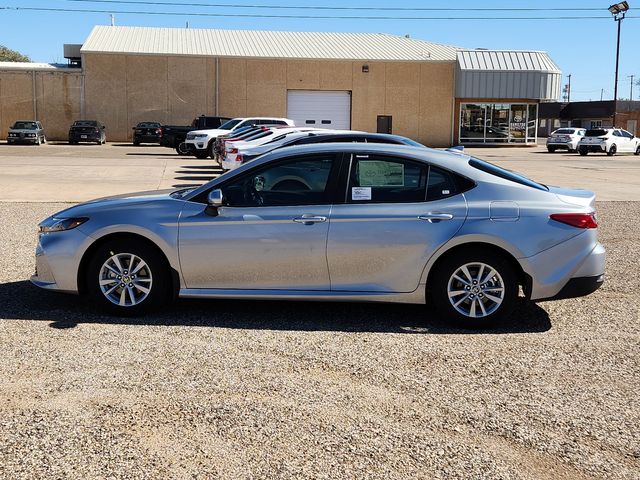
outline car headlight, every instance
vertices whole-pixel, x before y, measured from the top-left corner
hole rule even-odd
[[[27,133],[26,136],[29,137],[34,137],[37,135],[34,133]]]
[[[62,218],[57,218],[53,217],[47,220],[46,220],[39,225],[39,233],[48,233],[64,231],[73,229],[84,223],[90,219],[86,217]]]

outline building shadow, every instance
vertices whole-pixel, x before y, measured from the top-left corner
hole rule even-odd
[[[101,312],[88,298],[45,291],[33,286],[27,281],[0,283],[0,318],[7,320],[47,321],[51,328],[64,329],[87,323],[106,324],[203,327],[251,330],[316,331],[424,334],[447,334],[466,333],[490,334],[543,333],[551,328],[549,316],[539,305],[520,300],[511,317],[487,330],[470,330],[452,325],[439,318],[433,311],[422,305],[327,302],[234,300],[179,300],[161,311],[139,318],[126,318],[110,316]]]

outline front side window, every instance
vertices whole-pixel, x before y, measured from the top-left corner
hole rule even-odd
[[[236,119],[231,119],[233,120],[229,120],[220,126],[219,129],[226,130],[230,130],[237,126],[241,121],[242,120]]]
[[[286,206],[307,205],[318,205],[331,203],[331,184],[330,179],[334,176],[333,171],[337,163],[335,154],[329,153],[297,158],[255,169],[223,186],[222,191],[227,205],[234,207]]]

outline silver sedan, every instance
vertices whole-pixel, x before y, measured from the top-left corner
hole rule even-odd
[[[605,250],[598,242],[593,192],[549,187],[465,154],[396,145],[339,143],[290,147],[277,150],[195,189],[148,192],[107,198],[85,203],[54,214],[40,224],[33,284],[46,289],[90,295],[98,305],[117,315],[137,315],[158,307],[177,296],[188,298],[276,299],[428,303],[449,319],[479,328],[509,314],[521,290],[526,298],[534,301],[587,295],[600,287],[604,276]]]

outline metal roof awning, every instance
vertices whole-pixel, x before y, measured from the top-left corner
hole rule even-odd
[[[456,56],[457,65],[456,70],[456,97],[470,99],[513,99],[554,100],[559,99],[562,73],[560,69],[545,52],[535,51],[471,50],[459,50]]]

